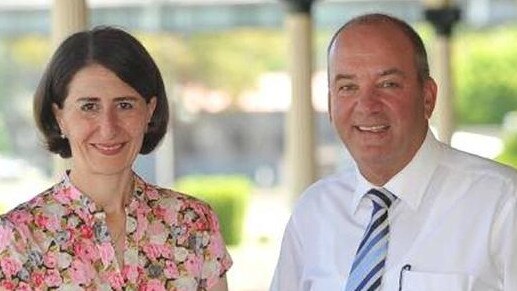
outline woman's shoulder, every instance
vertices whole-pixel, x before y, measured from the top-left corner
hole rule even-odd
[[[185,210],[190,210],[196,212],[197,214],[210,215],[214,215],[210,205],[205,201],[189,194],[180,192],[169,188],[160,187],[152,184],[147,184],[145,188],[145,196],[155,205],[164,207],[178,211]]]
[[[0,216],[3,225],[8,221],[16,225],[24,224],[30,221],[34,220],[35,215],[41,211],[37,210],[44,208],[52,204],[54,200],[52,196],[54,192],[54,185],[44,191],[35,195],[30,199],[16,206],[10,210]]]
[[[187,194],[170,189],[153,186],[146,188],[146,206],[152,209],[153,214],[167,222],[172,225],[186,225],[189,231],[219,231],[219,224],[217,216],[208,203],[200,199]]]

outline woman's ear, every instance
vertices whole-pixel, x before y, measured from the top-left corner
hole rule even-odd
[[[64,131],[63,120],[62,122],[63,109],[59,108],[59,106],[55,103],[53,103],[52,106],[52,111],[60,129],[62,135],[64,134],[66,135]]]
[[[147,122],[150,123],[154,112],[156,108],[157,101],[157,97],[153,96],[149,101],[147,104],[148,113],[147,118],[148,116]]]

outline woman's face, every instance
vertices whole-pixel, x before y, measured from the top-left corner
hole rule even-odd
[[[114,175],[130,171],[133,163],[141,148],[144,135],[156,105],[156,97],[151,98],[149,103],[135,90],[116,76],[112,71],[100,65],[94,64],[79,70],[74,76],[68,86],[68,93],[61,109],[54,103],[53,110],[62,132],[69,141],[72,155],[71,159],[74,176],[91,174]]]

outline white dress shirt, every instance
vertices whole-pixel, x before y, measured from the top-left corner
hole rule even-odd
[[[387,183],[383,186],[399,198],[389,210],[390,233],[388,254],[381,289],[392,291],[402,290],[429,291],[433,290],[446,291],[466,290],[487,291],[494,290],[517,291],[517,171],[488,160],[453,149],[437,141],[430,130],[423,144],[410,163]],[[295,291],[300,290],[337,291],[343,290],[357,249],[371,216],[372,204],[364,195],[372,186],[354,167],[319,181],[309,187],[301,197],[294,209],[285,231],[278,263],[270,291]],[[410,270],[401,270],[406,264]]]

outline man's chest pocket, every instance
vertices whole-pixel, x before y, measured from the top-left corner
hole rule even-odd
[[[449,274],[421,272],[405,271],[401,280],[401,291],[480,291],[494,291],[501,290],[489,286],[476,279],[472,276],[460,274]]]

